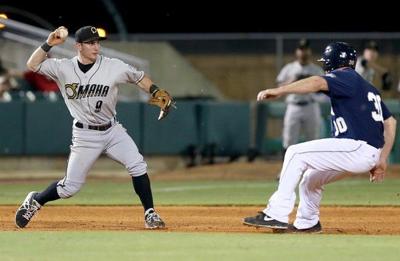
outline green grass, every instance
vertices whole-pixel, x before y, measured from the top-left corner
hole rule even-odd
[[[157,205],[261,205],[265,204],[268,198],[277,187],[277,182],[273,181],[195,181],[153,182],[152,186],[154,194],[155,201]],[[368,180],[360,179],[347,179],[326,186],[322,204],[331,205],[400,205],[400,179],[389,179],[382,183],[378,184],[371,184]],[[128,178],[126,182],[105,180],[89,180],[82,190],[79,194],[67,200],[61,200],[52,204],[72,205],[79,204],[99,205],[126,204],[140,204],[137,196],[133,194],[132,186]],[[30,190],[36,190],[40,191],[47,187],[48,182],[38,183],[36,182],[31,184],[0,184],[0,204],[19,204]]]
[[[0,232],[0,257],[2,261],[11,260],[116,260],[242,260],[287,260],[306,261],[321,260],[328,261],[339,260],[343,261],[348,260],[356,261],[383,260],[387,261],[398,260],[400,237],[396,236],[304,235],[248,234],[198,233],[130,232]]]
[[[376,260],[399,260],[398,256],[400,241],[400,236],[364,236],[342,235],[296,235],[220,233],[132,232],[108,232],[96,231],[74,232],[50,232],[10,231],[0,233],[0,260],[131,260],[281,260],[312,261],[349,260],[361,261]],[[241,204],[264,205],[267,199],[276,188],[278,183],[271,181],[238,181],[195,181],[153,182],[153,191],[157,205],[230,205]],[[380,184],[370,184],[368,180],[354,179],[347,179],[328,185],[324,194],[323,204],[336,205],[400,205],[400,179],[392,179]],[[124,204],[139,204],[138,197],[134,196],[130,179],[125,182],[106,180],[89,180],[80,193],[71,199],[58,201],[52,204],[74,205],[79,204],[101,205]],[[42,190],[49,184],[47,181],[22,184],[0,184],[0,204],[19,204],[30,190]]]

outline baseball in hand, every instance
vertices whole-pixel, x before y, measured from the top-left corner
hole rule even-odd
[[[58,34],[59,38],[64,39],[68,36],[68,30],[64,28],[60,28],[58,31]]]

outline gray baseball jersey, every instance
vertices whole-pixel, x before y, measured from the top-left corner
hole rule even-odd
[[[375,70],[374,69],[367,66],[363,66],[362,63],[363,57],[359,57],[357,60],[356,66],[355,68],[356,72],[360,74],[364,79],[371,83],[372,83],[374,78],[375,72]]]
[[[71,197],[79,191],[85,182],[88,172],[98,157],[103,153],[125,166],[131,176],[139,176],[147,173],[147,165],[133,140],[122,126],[115,119],[118,88],[119,83],[132,83],[137,84],[144,76],[144,72],[137,69],[117,59],[112,59],[99,55],[94,65],[84,74],[79,67],[77,57],[70,59],[46,59],[40,66],[38,72],[48,76],[57,82],[70,113],[74,119],[72,138],[72,144],[65,177],[58,182],[57,192],[61,198]],[[103,129],[97,129],[100,125]]]
[[[285,65],[281,70],[276,80],[278,84],[294,82],[294,81],[310,76],[315,75],[319,75],[319,76],[324,74],[322,68],[312,63],[305,65],[301,65],[298,61],[294,61]],[[299,94],[289,94],[286,98],[286,102],[290,103],[303,102],[309,102],[313,100],[313,94],[305,94],[303,95]]]
[[[50,77],[57,82],[65,102],[72,117],[78,121],[85,124],[101,125],[109,122],[116,114],[116,108],[118,89],[118,84],[125,83],[132,83],[137,84],[144,76],[144,72],[137,69],[117,59],[109,58],[99,55],[95,63],[90,70],[84,73],[79,69],[77,56],[71,59],[46,59],[41,65],[38,72]]]

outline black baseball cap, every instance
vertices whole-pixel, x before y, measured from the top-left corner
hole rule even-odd
[[[90,41],[99,40],[105,40],[106,38],[107,37],[100,36],[98,31],[96,27],[92,26],[84,26],[77,30],[75,34],[75,41],[79,43],[90,42]]]
[[[298,49],[306,49],[310,48],[310,43],[308,39],[303,39],[305,38],[301,39],[300,39],[297,46]]]
[[[370,41],[366,43],[365,48],[365,49],[376,50],[374,51],[379,51],[379,47],[377,43],[374,41]]]

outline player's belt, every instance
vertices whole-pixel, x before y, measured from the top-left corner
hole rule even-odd
[[[112,126],[112,124],[110,121],[108,124],[102,125],[87,125],[87,128],[93,130],[104,131],[108,129]],[[76,122],[75,125],[77,128],[84,128],[84,124],[80,123],[81,122]]]
[[[313,101],[299,101],[297,102],[292,103],[299,106],[303,106],[313,103]]]

